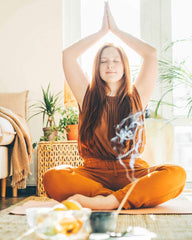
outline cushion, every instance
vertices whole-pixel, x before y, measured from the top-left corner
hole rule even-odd
[[[27,119],[27,100],[29,91],[28,90],[26,91],[15,93],[0,93],[0,106],[7,108],[20,115],[26,119]]]
[[[1,179],[4,178],[8,177],[8,168],[9,170],[8,165],[8,148],[4,146],[0,146],[0,177]]]
[[[15,132],[13,127],[11,123],[6,119],[2,117],[0,117],[0,146],[5,145],[6,145],[10,144],[13,140],[15,136]]]

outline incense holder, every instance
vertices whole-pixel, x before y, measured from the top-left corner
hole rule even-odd
[[[114,232],[116,228],[117,216],[116,212],[108,212],[105,211],[101,212],[92,212],[90,217],[90,221],[93,234],[94,233],[101,233]]]

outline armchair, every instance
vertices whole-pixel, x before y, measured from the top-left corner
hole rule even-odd
[[[28,91],[17,93],[0,93],[0,169],[1,189],[1,197],[6,197],[6,180],[8,176],[12,176],[12,180],[13,196],[17,198],[17,187],[20,186],[18,183],[22,183],[22,177],[25,179],[26,174],[30,173],[29,167],[29,163],[31,156],[32,150],[32,146],[30,142],[30,136],[24,136],[27,135],[24,131],[25,124],[25,119],[27,119],[27,103]],[[24,145],[27,145],[23,147],[26,149],[26,156],[23,156],[22,144]],[[19,174],[21,177],[18,177],[18,171],[20,171]],[[26,163],[24,161],[27,156]],[[20,188],[24,188],[24,184],[23,186]],[[19,162],[22,160],[24,162]],[[20,164],[21,168],[19,169]],[[20,138],[23,137],[23,139]],[[18,164],[17,160],[18,158]]]

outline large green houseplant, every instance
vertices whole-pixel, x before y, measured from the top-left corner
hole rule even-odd
[[[42,114],[43,118],[43,124],[45,124],[45,127],[43,127],[44,135],[40,140],[50,141],[55,140],[57,140],[57,138],[59,127],[56,123],[55,118],[55,114],[57,113],[60,106],[60,102],[61,92],[57,93],[58,94],[53,94],[50,89],[50,84],[49,82],[47,89],[44,89],[42,86],[41,88],[43,96],[43,100],[40,100],[35,103],[36,104],[31,105],[31,107],[35,113],[29,118],[31,118],[40,114]],[[46,125],[45,123],[46,120]]]
[[[159,62],[159,79],[162,84],[166,83],[166,87],[163,92],[162,96],[157,102],[157,106],[159,106],[162,102],[163,104],[163,98],[168,94],[178,88],[184,87],[187,89],[192,89],[192,71],[189,70],[186,65],[186,59],[182,59],[179,61],[173,61],[170,59],[165,58],[167,59],[160,59]],[[183,104],[183,108],[187,109],[186,114],[187,112],[186,117],[190,117],[192,113],[192,95],[190,94],[186,95],[186,93],[184,93],[182,97],[182,98],[186,100],[184,106]],[[168,49],[172,48],[171,49],[177,44],[185,44],[183,43],[188,42],[192,43],[192,38],[188,38],[186,39],[177,40],[175,41],[170,43],[165,50],[165,53]],[[172,106],[177,107],[176,105],[168,103]]]
[[[174,118],[170,119],[165,119],[160,117],[158,113],[159,107],[164,104],[168,105],[172,108],[178,107],[174,103],[168,102],[165,99],[168,94],[173,92],[176,88],[180,88],[182,86],[187,86],[187,88],[192,89],[192,73],[186,67],[185,60],[181,60],[180,62],[173,61],[169,59],[162,58],[158,61],[159,69],[159,83],[165,86],[159,99],[157,100],[152,100],[154,107],[150,114],[145,114],[147,115],[146,124],[146,128],[147,142],[143,157],[145,160],[152,159],[154,163],[159,164],[166,163],[174,161],[174,127],[172,123],[171,123]],[[190,117],[192,109],[192,96],[190,95],[186,96],[186,92],[183,96],[183,99],[187,99],[187,103],[183,107],[188,109],[186,117]],[[180,40],[173,42],[171,42],[165,50],[166,51],[170,48],[172,48],[175,44],[182,43],[190,40],[188,39],[184,40]]]
[[[185,64],[185,61],[177,62],[173,62],[169,60],[160,60],[159,63],[159,70],[160,74],[159,74],[161,82],[166,82],[169,84],[166,90],[164,91],[163,96],[166,96],[169,92],[173,92],[175,88],[185,87],[188,89],[192,89],[192,72],[188,71]],[[183,108],[187,109],[187,113],[186,117],[190,117],[191,116],[192,106],[192,96],[190,95],[186,96],[186,92],[182,97],[182,98],[187,100],[185,106],[184,104]],[[157,104],[159,105],[160,104],[162,99],[160,99]]]

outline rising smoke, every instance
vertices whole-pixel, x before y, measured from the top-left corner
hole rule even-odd
[[[132,182],[136,180],[134,176],[134,167],[135,161],[140,155],[140,147],[143,143],[142,142],[142,134],[144,130],[144,121],[142,120],[142,116],[145,112],[141,111],[134,114],[131,114],[127,117],[122,120],[115,128],[115,132],[116,136],[111,139],[111,142],[114,150],[117,151],[118,155],[117,159],[118,159],[120,163],[126,170],[126,175],[130,182]],[[126,166],[122,160],[129,157],[130,161],[130,168],[132,169],[131,173],[132,171],[131,177]],[[126,148],[126,144],[128,141],[132,141],[132,147],[127,152]]]

